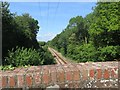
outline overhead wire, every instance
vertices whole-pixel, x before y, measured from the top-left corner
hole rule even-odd
[[[40,19],[42,15],[41,14],[41,2],[39,0],[38,4],[38,8],[40,16]],[[39,23],[40,25],[40,20]]]
[[[49,22],[50,12],[50,2],[48,2],[47,5],[47,11],[46,16],[47,16],[46,20],[47,18],[46,22],[47,26],[46,24],[47,28],[49,26]],[[58,0],[56,7],[54,16],[53,23],[55,23],[55,20],[57,16],[58,9],[60,4],[60,0]],[[41,17],[41,4],[42,3],[38,2],[39,8],[39,13]]]
[[[39,13],[41,17],[41,3],[39,1],[38,3]]]
[[[48,6],[47,10],[48,8],[47,17],[47,28],[48,26],[49,22],[48,24],[49,14],[49,6],[50,2],[48,2]]]
[[[60,0],[58,0],[55,12],[55,19],[56,17],[56,16],[58,9],[60,2]]]
[[[54,19],[53,23],[55,23],[55,20],[57,16],[57,12],[60,4],[60,0],[58,0],[55,12],[54,18],[53,21]]]

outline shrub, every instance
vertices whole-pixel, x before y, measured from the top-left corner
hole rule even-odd
[[[55,64],[56,63],[53,56],[52,55],[48,50],[48,46],[45,45],[43,48],[44,52],[43,53],[43,60],[44,58],[43,63],[44,65]]]
[[[5,60],[7,64],[7,65],[11,65],[15,67],[19,66],[32,65],[39,65],[43,64],[43,59],[41,59],[41,56],[39,52],[38,52],[34,49],[29,48],[29,49],[22,47],[23,48],[15,47],[17,48],[13,49],[12,50],[8,52],[8,57],[5,58]]]
[[[97,51],[95,47],[91,44],[82,44],[84,45],[80,45],[72,46],[72,49],[71,46],[67,49],[69,49],[68,52],[69,57],[72,58],[72,59],[77,61],[80,62],[94,61],[98,60],[97,59],[97,57],[96,56],[98,52]]]
[[[7,66],[0,66],[0,70],[14,70],[16,68],[10,65],[5,65]]]
[[[77,50],[78,50],[79,54],[77,56],[79,60],[79,62],[83,62],[92,61],[96,61],[97,59],[96,55],[97,53],[96,49],[95,48],[92,44],[85,44],[80,46],[79,46]]]
[[[102,61],[108,61],[120,58],[120,46],[108,46],[104,47],[101,47],[97,50],[99,50],[99,58],[98,59]]]

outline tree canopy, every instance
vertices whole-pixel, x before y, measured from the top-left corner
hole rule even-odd
[[[13,66],[26,65],[30,65],[53,64],[55,63],[53,58],[51,54],[47,51],[47,49],[40,46],[36,38],[38,32],[40,27],[38,25],[38,21],[36,20],[31,16],[27,13],[25,13],[20,16],[16,15],[18,14],[12,13],[10,12],[9,7],[10,4],[6,2],[2,2],[2,61],[3,65],[7,65],[11,64]]]
[[[93,12],[92,12],[85,17],[79,16],[74,17],[69,20],[69,23],[65,29],[52,40],[49,44],[59,51],[64,55],[73,59],[79,62],[94,61],[104,61],[118,59],[120,58],[120,40],[119,17],[120,13],[118,10],[119,5],[120,3],[118,2],[106,2],[104,3],[98,2],[94,8],[93,7]]]

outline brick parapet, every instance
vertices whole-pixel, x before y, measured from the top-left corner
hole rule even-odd
[[[118,88],[118,62],[89,62],[85,63],[70,64],[60,65],[49,65],[37,66],[33,66],[25,68],[16,68],[15,70],[11,71],[1,71],[0,76],[0,80],[1,88],[46,88],[50,86],[58,85],[60,89],[61,88],[111,88]]]

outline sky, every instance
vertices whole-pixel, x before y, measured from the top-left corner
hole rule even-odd
[[[73,17],[75,17],[79,15],[79,16],[83,16],[84,17],[91,12],[92,12],[92,6],[93,8],[96,4],[96,2],[10,2],[10,6],[9,8],[12,13],[17,13],[17,15],[21,15],[25,13],[29,13],[34,19],[38,20],[40,28],[38,33],[37,36],[37,40],[40,41],[46,41],[46,42],[53,39],[56,35],[60,33],[65,29],[68,24],[70,19]]]

